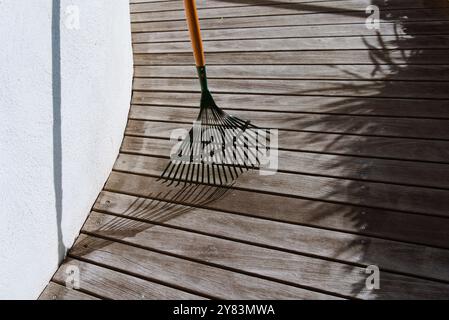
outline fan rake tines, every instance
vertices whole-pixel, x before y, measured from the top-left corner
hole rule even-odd
[[[206,107],[202,106],[198,118],[189,132],[172,152],[170,162],[162,173],[161,178],[170,184],[175,183],[197,183],[219,185],[227,185],[235,181],[240,174],[251,169],[257,169],[260,165],[260,159],[268,149],[267,145],[269,141],[269,130],[256,127],[249,122],[228,114],[216,106],[211,97],[211,102]]]

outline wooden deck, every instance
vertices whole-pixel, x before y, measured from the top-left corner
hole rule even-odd
[[[41,299],[95,298],[116,299],[390,299],[449,298],[449,2],[445,0],[215,0],[199,1],[211,89],[219,105],[234,114],[252,120],[256,125],[279,129],[279,172],[272,176],[261,176],[256,172],[244,173],[231,190],[213,186],[169,187],[156,181],[166,163],[171,145],[168,137],[173,129],[190,127],[198,111],[199,91],[181,1],[134,0],[131,5],[135,63],[134,91],[128,125],[119,158],[77,241]],[[382,20],[380,31],[365,28],[365,9],[370,3],[380,7]],[[379,290],[368,290],[365,285],[367,265],[376,265],[381,269]],[[65,287],[67,265],[80,267],[80,287],[77,291]]]

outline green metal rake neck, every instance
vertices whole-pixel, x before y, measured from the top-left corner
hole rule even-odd
[[[203,66],[201,67],[197,67],[197,70],[201,88],[202,93],[209,92],[207,79],[206,68],[207,67]]]
[[[206,109],[213,109],[218,110],[218,108],[216,105],[211,93],[210,92],[208,86],[207,76],[206,71],[206,67],[204,66],[202,67],[197,67],[197,70],[200,83],[201,87],[201,97],[200,110],[202,111]],[[200,116],[201,118],[201,112],[200,114],[199,118]]]

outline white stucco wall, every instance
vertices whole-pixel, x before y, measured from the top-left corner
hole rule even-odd
[[[132,79],[132,56],[128,0],[60,0],[61,12],[60,39],[61,71],[61,94],[60,105],[57,98],[58,86],[57,60],[59,47],[57,39],[52,38],[52,20],[56,19],[52,8],[59,0],[0,0],[0,28],[1,38],[0,61],[0,299],[32,299],[37,298],[57,268],[59,260],[64,256],[57,248],[70,248],[106,179],[117,156],[122,139],[130,103]],[[79,9],[79,29],[76,28],[76,12],[70,9],[73,4]],[[57,209],[57,198],[62,198],[62,209]],[[60,124],[57,115],[60,107],[62,118]]]

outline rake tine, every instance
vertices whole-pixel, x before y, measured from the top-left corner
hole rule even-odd
[[[220,185],[222,185],[223,184],[221,176],[220,167],[218,164],[220,161],[219,156],[221,156],[221,161],[223,166],[223,142],[224,144],[222,137],[225,133],[220,131],[220,127],[219,118],[215,117],[214,118],[213,120],[214,126],[212,130],[214,133],[214,140],[219,137],[221,141],[214,141],[214,145],[215,143],[216,145],[214,148],[214,153],[217,148],[218,150],[218,143],[221,142],[221,147],[220,154],[217,152],[215,153],[213,161],[213,165],[216,164],[216,166],[218,177],[220,181]],[[216,182],[215,171],[213,174],[214,180],[214,184],[218,183]]]
[[[223,156],[222,163],[222,167],[224,175],[225,175],[226,183],[228,182],[228,178],[226,172],[226,167],[225,163],[227,158],[226,151],[226,141],[227,137],[226,136],[226,132],[224,128],[224,123],[220,117],[216,116],[217,130],[220,134],[221,132],[222,142],[222,158]],[[216,113],[218,113],[216,109],[212,109],[212,112],[216,115]]]
[[[234,136],[233,146],[234,152],[237,148],[237,152],[239,150],[238,148],[238,144],[236,142],[236,137],[240,137],[240,134],[238,134]],[[242,156],[239,152],[240,158],[245,166],[245,167],[248,171],[248,166],[247,168],[246,163],[242,157]],[[231,123],[230,127],[231,125],[232,127],[232,122],[231,120],[233,119],[227,119],[222,121],[226,121]],[[234,131],[236,130],[235,128]]]
[[[220,122],[225,124],[226,127],[226,118],[219,118],[219,120]],[[234,141],[235,143],[235,139],[233,137],[234,142],[233,140],[233,155],[235,155],[235,149],[236,149],[235,146]],[[231,141],[231,137],[230,140],[228,141]],[[225,134],[226,136],[226,131]],[[236,158],[235,156],[233,157]]]

